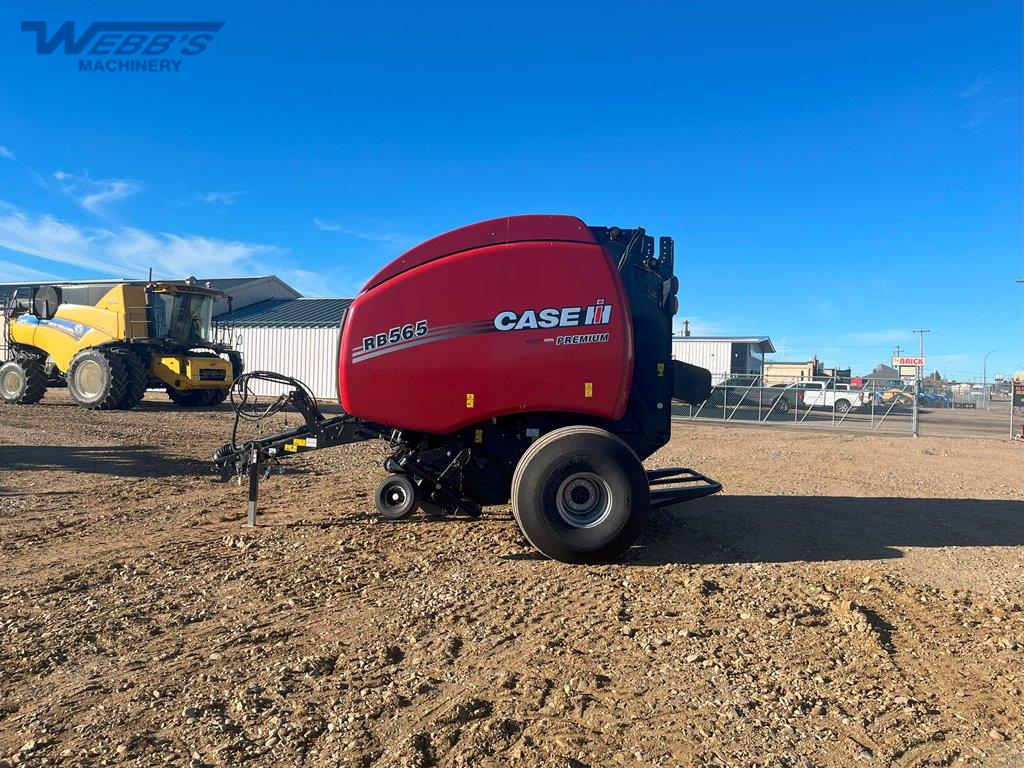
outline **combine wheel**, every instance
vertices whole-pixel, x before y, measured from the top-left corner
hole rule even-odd
[[[531,544],[548,557],[570,563],[591,563],[609,561],[625,551],[639,535],[649,511],[650,491],[643,465],[625,442],[609,432],[594,427],[574,426],[554,430],[534,442],[521,457],[513,477],[512,490],[513,511],[520,528]]]
[[[389,475],[379,485],[376,492],[375,501],[377,509],[381,516],[389,520],[399,520],[408,517],[414,513],[418,507],[419,501],[419,494],[416,486],[410,478],[404,475]]]
[[[12,404],[33,404],[39,402],[45,394],[47,376],[43,366],[36,358],[22,356],[0,366],[0,396],[4,402]]]
[[[124,365],[126,377],[126,384],[124,398],[116,407],[125,410],[129,410],[133,408],[143,399],[148,381],[148,373],[142,360],[131,350],[126,349],[118,351]]]
[[[72,361],[67,374],[68,387],[72,397],[79,406],[92,410],[106,410],[117,408],[125,399],[128,386],[128,376],[122,354],[116,351],[102,348],[89,348],[78,353]]]

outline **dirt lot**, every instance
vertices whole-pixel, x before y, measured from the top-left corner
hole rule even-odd
[[[864,436],[683,424],[655,462],[692,464],[725,483],[726,493],[658,514],[638,547],[616,566],[571,567],[538,558],[519,534],[507,509],[490,509],[480,521],[381,523],[369,512],[384,447],[370,444],[310,454],[264,485],[262,527],[243,533],[244,489],[215,483],[203,460],[226,435],[230,415],[178,411],[152,395],[140,412],[86,414],[52,391],[41,406],[0,409],[0,765],[149,765],[666,766],[1024,765],[1024,445],[995,440]]]

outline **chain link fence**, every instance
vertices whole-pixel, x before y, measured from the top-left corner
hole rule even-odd
[[[1011,412],[1011,383],[871,380],[856,384],[834,378],[778,380],[736,375],[715,384],[707,401],[697,405],[673,405],[673,417],[677,420],[741,423],[780,427],[875,433],[951,436],[1008,437],[1024,418],[1024,411]]]

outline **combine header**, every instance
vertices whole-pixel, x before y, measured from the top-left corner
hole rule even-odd
[[[678,307],[672,238],[662,236],[658,244],[640,228],[590,227],[575,217],[534,215],[502,218],[471,225],[431,239],[400,256],[370,280],[343,316],[337,372],[342,415],[326,419],[302,383],[267,371],[244,374],[235,385],[236,422],[231,442],[215,451],[214,461],[225,474],[249,478],[249,523],[254,525],[259,475],[286,455],[370,439],[386,439],[395,450],[384,466],[391,473],[378,487],[375,504],[383,517],[400,520],[420,509],[431,515],[480,515],[483,506],[512,502],[515,517],[526,538],[546,556],[569,562],[596,562],[614,558],[634,542],[650,510],[715,493],[721,485],[688,468],[645,470],[642,462],[669,440],[671,400],[702,403],[710,392],[710,372],[671,359],[671,322]],[[238,420],[290,405],[303,415],[303,424],[283,432],[238,443]],[[289,392],[268,408],[253,410],[247,384],[256,377],[291,386]]]

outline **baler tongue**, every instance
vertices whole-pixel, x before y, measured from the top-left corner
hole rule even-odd
[[[438,236],[399,257],[374,276],[341,317],[337,381],[344,414],[325,419],[307,387],[290,377],[259,371],[240,376],[231,395],[237,414],[230,443],[218,449],[213,460],[227,478],[232,473],[249,484],[249,525],[254,525],[259,478],[289,454],[371,439],[386,439],[393,450],[374,501],[386,519],[402,519],[421,509],[430,516],[479,515],[483,506],[509,503],[524,536],[546,556],[569,562],[606,562],[632,545],[651,510],[719,492],[722,485],[689,468],[645,470],[642,462],[670,439],[672,400],[701,403],[711,391],[710,372],[671,359],[671,320],[678,306],[672,238],[653,239],[642,228],[590,227],[569,216],[521,216],[483,222]],[[240,422],[261,420],[287,406],[301,413],[302,424],[278,433],[240,442],[237,436]],[[284,384],[288,391],[268,406],[253,407],[250,384]]]

